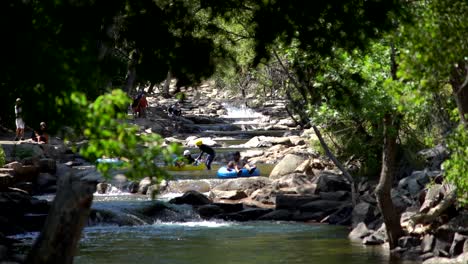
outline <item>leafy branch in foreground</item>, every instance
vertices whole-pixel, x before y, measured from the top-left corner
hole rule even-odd
[[[451,153],[450,158],[443,163],[445,174],[446,179],[457,187],[457,192],[459,200],[462,204],[468,204],[468,198],[467,194],[468,188],[468,161],[466,158],[468,155],[468,133],[465,126],[461,123],[454,132],[447,138],[448,147]]]
[[[166,171],[162,170],[157,164],[157,161],[161,161],[170,162],[174,154],[180,153],[179,147],[174,144],[167,146],[163,146],[163,139],[160,135],[154,134],[139,134],[138,127],[127,122],[127,108],[131,101],[125,93],[121,90],[113,90],[112,92],[100,96],[93,102],[88,102],[85,95],[76,93],[72,94],[72,99],[75,104],[79,105],[82,112],[81,130],[88,141],[84,147],[80,148],[80,152],[86,159],[94,161],[100,158],[116,158],[123,162],[121,169],[125,170],[125,175],[129,178],[136,179],[148,176],[153,181],[158,181],[169,176]],[[105,177],[109,177],[109,172],[112,167],[112,163],[98,163],[97,168]]]

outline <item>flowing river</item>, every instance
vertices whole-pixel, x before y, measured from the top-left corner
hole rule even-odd
[[[388,249],[380,246],[365,246],[360,243],[351,241],[346,237],[350,231],[348,227],[312,223],[292,222],[259,221],[247,222],[205,221],[192,211],[190,206],[173,205],[177,215],[161,220],[150,222],[140,219],[131,211],[136,207],[155,202],[144,196],[124,194],[116,194],[96,195],[93,204],[94,209],[107,210],[134,220],[138,225],[122,226],[103,223],[94,223],[85,228],[75,260],[77,264],[96,263],[136,263],[140,264],[165,263],[176,264],[195,263],[212,264],[287,263],[304,264],[309,263],[332,264],[360,264],[401,263],[410,264],[415,262],[392,260],[388,254]],[[217,148],[217,153],[236,150],[230,146],[244,143],[251,136],[263,133],[261,131],[245,131],[246,133],[233,132],[238,137],[229,137],[223,141],[224,148]],[[217,163],[212,171],[170,172],[175,179],[187,179],[216,178],[216,169],[223,164]],[[37,234],[29,234],[20,238],[29,247]],[[264,165],[260,166],[263,175],[267,176],[274,165]],[[234,112],[245,120],[239,122],[243,125],[251,123],[244,113]],[[220,132],[206,131],[213,135]],[[220,133],[225,138],[229,133]],[[166,202],[170,197],[162,198]]]

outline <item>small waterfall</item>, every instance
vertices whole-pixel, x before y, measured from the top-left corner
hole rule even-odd
[[[259,127],[263,124],[268,124],[269,118],[265,116],[261,113],[257,112],[252,109],[245,106],[246,105],[236,106],[227,103],[222,103],[227,112],[227,114],[221,117],[230,121],[234,124],[240,126],[242,131],[246,131],[251,129],[255,129]]]

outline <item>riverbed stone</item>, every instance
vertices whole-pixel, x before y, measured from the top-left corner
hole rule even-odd
[[[456,258],[436,257],[430,258],[424,261],[422,264],[464,264],[468,263],[468,253],[463,253]]]
[[[318,193],[323,192],[334,192],[343,190],[344,191],[351,191],[351,185],[345,180],[344,176],[331,171],[321,171],[317,177],[316,180],[317,188],[316,192]]]
[[[352,226],[355,227],[360,223],[363,222],[367,224],[368,224],[374,220],[375,220],[375,215],[376,207],[366,202],[359,202],[354,208],[352,214]]]
[[[278,210],[284,209],[289,210],[294,210],[298,209],[301,205],[314,201],[319,200],[321,196],[317,195],[296,195],[298,194],[292,195],[279,194],[276,196],[276,200],[275,202],[277,211]]]
[[[303,212],[325,212],[330,213],[337,210],[339,207],[343,205],[343,203],[338,201],[320,200],[315,201],[309,202],[300,206],[299,207],[300,211]]]
[[[350,200],[351,198],[351,193],[346,191],[338,191],[334,192],[320,192],[319,194],[320,198],[324,200],[341,201]]]
[[[271,180],[266,177],[260,177],[239,178],[226,180],[222,182],[218,185],[213,188],[213,190],[230,191],[243,190],[249,197],[254,192],[267,186],[271,185]]]
[[[421,242],[421,248],[423,253],[431,252],[434,244],[435,238],[433,234],[425,234]]]
[[[181,204],[200,205],[204,205],[209,204],[212,202],[209,198],[202,194],[196,191],[189,191],[180,196],[181,197],[176,197],[170,200],[169,202],[175,204]]]
[[[322,219],[322,222],[326,222],[333,225],[345,225],[347,226],[351,224],[351,217],[353,209],[352,204],[347,204],[349,205],[344,205],[339,208],[339,209],[328,216],[324,219]]]
[[[42,193],[47,187],[58,184],[57,183],[57,179],[55,176],[48,173],[39,173],[39,174],[36,179],[35,183],[35,187],[37,191],[37,192]]]
[[[419,237],[409,236],[403,236],[398,239],[398,246],[402,248],[409,248],[419,246],[421,243],[421,241]]]
[[[352,240],[361,240],[366,237],[373,233],[372,232],[372,231],[368,229],[366,224],[363,222],[359,222],[354,229],[349,233],[348,238]]]
[[[208,219],[220,214],[224,212],[223,211],[219,206],[212,204],[207,204],[201,206],[197,209],[200,216],[201,217],[205,219]]]
[[[45,158],[39,160],[39,166],[40,172],[44,173],[48,173],[55,174],[57,168],[57,164],[55,159]]]
[[[272,171],[269,176],[270,179],[279,179],[280,177],[294,172],[298,166],[302,164],[306,159],[304,157],[292,154],[288,154],[276,165]]]
[[[457,256],[462,253],[463,253],[465,241],[468,241],[468,236],[457,233],[455,233],[453,241],[450,247],[449,252],[450,256],[455,257],[453,256]]]
[[[262,204],[273,205],[275,204],[276,199],[277,191],[267,187],[268,188],[265,188],[259,189],[253,192],[249,197],[251,200],[262,203]]]
[[[211,192],[214,198],[220,199],[235,200],[239,200],[248,197],[243,191],[239,190],[226,191],[216,190],[212,190]]]
[[[206,181],[200,180],[201,181],[185,180],[177,180],[175,181],[169,181],[168,180],[167,185],[164,189],[164,193],[184,193],[188,191],[195,191],[203,193],[208,193],[211,189],[210,183]]]
[[[292,214],[289,210],[281,209],[279,210],[275,210],[265,214],[257,219],[259,220],[263,220],[280,221],[287,221],[291,219]]]
[[[146,194],[148,190],[149,186],[153,185],[150,177],[146,177],[139,181],[137,193],[142,194]]]

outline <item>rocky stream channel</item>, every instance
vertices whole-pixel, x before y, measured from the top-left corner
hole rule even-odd
[[[466,210],[452,205],[434,222],[411,225],[411,217],[439,206],[450,193],[451,186],[443,183],[440,163],[447,154],[443,147],[423,151],[419,154],[428,162],[423,170],[410,171],[394,185],[392,197],[407,234],[398,241],[399,246],[390,257],[386,243],[386,231],[374,195],[375,181],[365,179],[357,180],[358,203],[354,207],[351,202],[351,185],[328,159],[321,156],[309,144],[316,138],[312,131],[298,129],[284,113],[281,100],[265,103],[257,111],[247,108],[205,99],[207,94],[222,96],[215,90],[204,89],[205,94],[196,94],[182,103],[183,117],[169,118],[165,110],[175,101],[149,97],[148,117],[131,121],[140,126],[142,133],[161,133],[167,142],[177,142],[197,154],[194,141],[199,138],[215,148],[217,154],[212,171],[171,171],[172,178],[154,186],[147,177],[137,182],[127,180],[124,174],[116,170],[111,179],[105,180],[95,170],[93,165],[55,138],[48,144],[40,145],[24,142],[0,141],[6,153],[8,164],[0,169],[0,262],[22,263],[27,252],[43,226],[62,178],[71,171],[82,180],[97,182],[91,213],[83,233],[75,263],[217,263],[343,263],[454,263],[468,263],[468,215]],[[258,166],[262,176],[234,179],[216,179],[216,170],[227,163],[234,151],[240,151],[241,155]],[[150,197],[153,190],[158,190],[158,195],[154,201]]]

